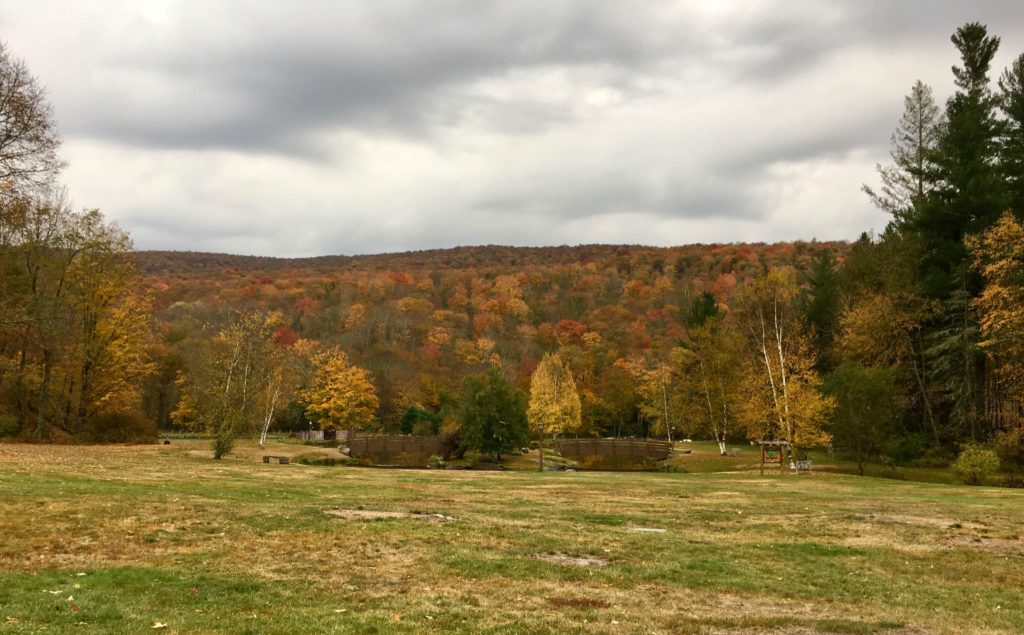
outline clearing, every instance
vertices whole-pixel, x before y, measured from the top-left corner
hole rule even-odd
[[[264,451],[244,443],[236,457],[217,462],[205,457],[206,442],[176,441],[172,446],[100,447],[0,445],[0,632],[160,632],[289,633],[301,632],[630,633],[1024,633],[1024,491],[873,479],[823,472],[800,476],[739,473],[569,473],[434,471],[262,464],[261,454],[293,454],[297,447],[275,442]]]

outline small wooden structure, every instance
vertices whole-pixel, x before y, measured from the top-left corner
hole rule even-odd
[[[272,455],[265,455],[261,458],[263,462],[268,464],[275,460],[278,464],[285,465],[290,464],[290,458],[286,456]]]
[[[784,440],[774,439],[776,440],[766,440],[764,439],[757,442],[760,447],[760,455],[761,459],[760,468],[760,472],[763,476],[765,466],[768,459],[774,462],[775,457],[768,456],[773,452],[777,453],[780,471],[784,471],[785,467],[785,454],[789,447],[789,442]]]
[[[309,442],[335,440],[337,439],[337,430],[303,430],[298,433],[298,438],[304,442]]]

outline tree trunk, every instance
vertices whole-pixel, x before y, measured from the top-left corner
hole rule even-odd
[[[664,372],[664,368],[662,368],[661,377],[661,382],[663,397],[663,409],[664,423],[666,427],[667,438],[669,443],[671,444],[673,440],[672,439],[671,424],[669,420],[669,416],[667,398],[667,387]]]
[[[709,412],[709,420],[711,424],[716,441],[720,448],[720,455],[724,456],[726,453],[724,445],[724,435],[719,436],[719,430],[717,424],[717,418],[714,414],[713,408],[704,367],[703,360],[698,359],[701,375],[702,382]]]
[[[39,406],[37,412],[37,422],[35,434],[37,440],[41,440],[45,434],[49,438],[50,428],[47,418],[47,407],[52,376],[52,353],[48,350],[43,350],[43,376],[40,388],[40,397]]]

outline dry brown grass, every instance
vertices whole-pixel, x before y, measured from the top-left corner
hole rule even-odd
[[[249,443],[223,462],[204,458],[205,443],[188,441],[146,448],[0,445],[0,581],[27,590],[33,579],[76,570],[97,577],[127,567],[169,573],[189,588],[201,588],[200,576],[211,574],[258,585],[246,595],[259,599],[279,590],[296,589],[297,596],[275,607],[275,621],[252,624],[269,633],[286,623],[299,630],[403,631],[808,633],[813,632],[1019,632],[1023,629],[1022,492],[903,483],[824,474],[796,477],[695,474],[555,474],[399,470],[262,464],[262,454],[293,456],[314,451],[329,457],[336,450],[278,443],[262,450]],[[33,609],[42,592],[11,595],[13,629],[60,632],[63,623],[48,622]],[[233,632],[212,618],[229,619],[229,605],[200,614],[175,613],[167,622],[184,631]],[[106,599],[141,619],[159,618],[148,595],[122,582]],[[110,630],[134,630],[127,612],[108,623]],[[664,534],[636,533],[638,527],[664,528]]]

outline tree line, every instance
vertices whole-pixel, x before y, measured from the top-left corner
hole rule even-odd
[[[720,444],[766,438],[788,440],[797,453],[829,443],[863,465],[869,461],[946,463],[971,444],[990,444],[1010,466],[1024,457],[1021,417],[1024,250],[1024,55],[992,82],[988,74],[1000,40],[973,22],[958,29],[951,39],[960,54],[950,97],[940,107],[930,86],[913,84],[892,142],[891,164],[878,167],[880,186],[864,190],[892,219],[881,235],[863,235],[856,242],[693,246],[663,249],[617,246],[539,249],[468,248],[376,257],[283,261],[197,254],[132,253],[129,238],[95,211],[72,212],[58,185],[58,142],[44,93],[22,64],[3,50],[0,95],[5,95],[0,148],[1,187],[0,433],[38,439],[118,439],[172,425],[205,430],[215,438],[219,457],[237,437],[313,426],[448,435],[454,446],[501,454],[543,429],[550,435],[710,437]]]

